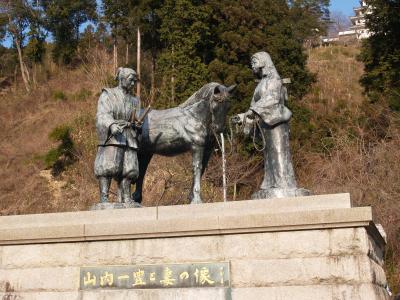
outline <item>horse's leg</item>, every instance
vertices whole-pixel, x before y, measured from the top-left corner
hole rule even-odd
[[[142,191],[143,187],[144,179],[147,169],[152,157],[152,154],[144,154],[138,153],[139,171],[139,175],[135,183],[135,191],[132,195],[133,200],[136,202],[141,203],[142,201]]]
[[[193,177],[193,181],[191,195],[190,193],[189,199],[191,200],[191,204],[197,204],[202,203],[201,196],[200,197],[201,187],[201,177],[203,168],[202,163],[203,165],[203,161],[204,147],[198,146],[194,146],[192,149],[192,155]]]
[[[202,177],[206,169],[210,158],[212,154],[214,148],[212,144],[205,147],[203,155],[202,164],[202,168],[201,175]]]

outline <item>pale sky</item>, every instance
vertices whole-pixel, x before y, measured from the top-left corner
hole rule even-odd
[[[331,11],[339,11],[343,12],[346,16],[350,16],[354,15],[353,8],[353,7],[357,7],[360,5],[359,0],[331,0],[331,4],[330,7]]]

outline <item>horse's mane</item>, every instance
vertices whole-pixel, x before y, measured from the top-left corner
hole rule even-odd
[[[205,85],[195,93],[183,103],[179,105],[179,107],[184,108],[185,108],[194,104],[202,100],[210,100],[214,93],[216,85],[217,86],[221,84],[213,82]]]

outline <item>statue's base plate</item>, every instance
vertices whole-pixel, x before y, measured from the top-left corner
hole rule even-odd
[[[137,202],[121,203],[117,202],[109,203],[111,202],[108,202],[104,203],[98,203],[94,205],[90,208],[91,211],[100,210],[104,210],[121,209],[134,208],[138,208],[143,207]]]
[[[272,188],[270,189],[262,189],[252,195],[251,199],[255,200],[260,199],[282,198],[293,197],[308,196],[312,194],[309,190],[301,188],[287,189],[276,188]]]

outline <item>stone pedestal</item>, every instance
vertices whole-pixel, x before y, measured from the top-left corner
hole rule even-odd
[[[0,217],[0,298],[7,299],[85,300],[98,299],[243,299],[350,300],[373,300],[390,299],[385,289],[386,279],[382,266],[385,241],[373,223],[371,208],[351,208],[348,194],[341,194],[258,201],[249,201],[166,207],[159,207],[49,214]],[[105,286],[97,289],[83,289],[82,284],[93,277],[81,278],[86,268],[125,268],[137,266],[164,268],[173,265],[198,265],[203,264],[229,265],[225,280],[219,287],[204,286],[157,288],[113,288]]]

